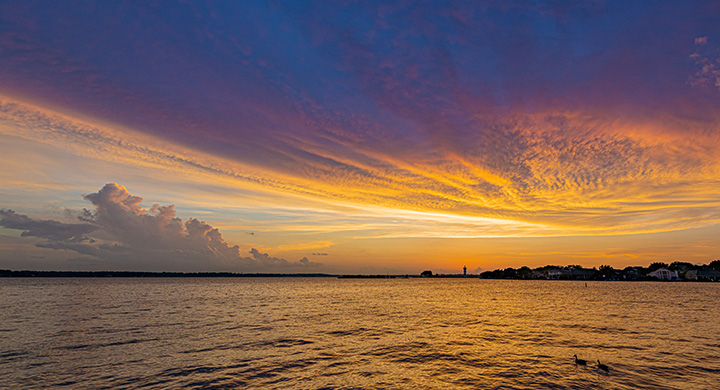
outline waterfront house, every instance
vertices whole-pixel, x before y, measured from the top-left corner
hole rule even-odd
[[[547,273],[548,279],[559,279],[563,276],[565,272],[563,269],[557,268],[551,268],[547,270]]]
[[[578,268],[570,270],[565,275],[571,279],[580,280],[587,280],[592,279],[597,270],[591,269]]]
[[[671,271],[666,268],[660,268],[648,274],[648,276],[657,278],[659,280],[677,280],[678,278],[678,273],[675,271]]]
[[[686,280],[697,280],[716,281],[720,281],[720,272],[713,269],[707,267],[703,267],[703,268],[695,270],[691,270],[686,273]]]

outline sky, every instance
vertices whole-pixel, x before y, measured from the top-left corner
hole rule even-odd
[[[647,265],[653,261],[707,263],[720,257],[720,28],[720,4],[715,1],[354,2],[154,1],[103,2],[97,1],[0,1],[0,269],[376,273],[460,272],[464,265],[471,272],[509,267],[578,264],[589,267]]]

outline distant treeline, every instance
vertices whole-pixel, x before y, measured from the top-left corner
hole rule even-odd
[[[526,266],[518,268],[507,268],[470,275],[454,274],[434,274],[430,269],[414,275],[338,275],[319,273],[297,273],[293,274],[277,273],[243,273],[221,272],[156,272],[134,271],[38,271],[24,270],[20,271],[6,270],[0,270],[0,277],[39,277],[96,278],[101,277],[146,278],[185,278],[190,277],[223,278],[270,277],[333,277],[353,279],[406,278],[430,277],[435,278],[463,278],[506,279],[584,280],[609,280],[642,281],[658,280],[655,271],[665,270],[663,276],[671,276],[659,279],[720,281],[720,260],[714,260],[707,265],[676,261],[669,264],[661,262],[654,262],[647,267],[635,266],[626,267],[622,269],[615,269],[608,265],[603,265],[598,268],[584,268],[579,265],[570,265],[564,266],[548,265],[532,269]]]
[[[0,270],[0,277],[70,277],[77,278],[90,277],[94,278],[101,277],[123,277],[128,278],[149,277],[153,278],[172,277],[203,277],[210,278],[221,277],[225,278],[230,277],[328,277],[333,277],[333,275],[317,273],[299,274],[263,273],[242,273],[220,272],[153,272],[131,271],[36,271],[24,270],[20,271],[4,270]]]
[[[650,275],[658,270],[667,269],[674,280],[705,280],[720,281],[720,260],[714,260],[707,265],[676,261],[669,264],[661,262],[654,262],[647,267],[635,266],[630,266],[623,269],[615,269],[608,265],[603,265],[598,268],[584,268],[578,265],[559,266],[549,265],[533,269],[524,266],[517,269],[513,268],[500,269],[481,273],[480,277],[487,279],[547,279],[570,280],[624,280],[631,281],[656,280],[660,278]]]

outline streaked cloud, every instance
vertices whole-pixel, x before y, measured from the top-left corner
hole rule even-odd
[[[109,242],[43,238],[45,248],[118,256],[125,247],[152,250],[150,231],[141,240],[144,227],[165,238],[163,250],[201,244],[220,258],[247,258],[247,263],[308,254],[332,246],[333,259],[351,258],[363,244],[383,247],[386,241],[455,239],[452,245],[465,248],[455,259],[471,257],[471,250],[458,241],[470,240],[659,234],[720,225],[720,138],[719,9],[711,2],[641,4],[615,1],[584,3],[389,4],[372,1],[333,7],[326,4],[197,2],[155,6],[141,3],[49,4],[31,2],[0,4],[0,165],[0,204],[42,225],[42,220],[77,225],[61,212],[65,208],[76,210],[88,201],[108,215],[95,214],[92,227],[102,225]],[[105,192],[82,200],[77,194],[90,193],[106,182],[120,182],[167,206],[145,209],[128,197],[125,210]],[[133,216],[134,230],[123,226],[118,215]],[[215,237],[220,230],[238,244],[237,248]]]
[[[293,156],[297,167],[294,175],[253,167],[245,163],[210,155],[129,131],[92,125],[38,108],[4,99],[2,104],[3,133],[68,149],[75,153],[139,167],[155,168],[238,189],[247,188],[267,194],[275,193],[305,198],[315,210],[338,211],[352,217],[348,227],[353,230],[386,230],[379,237],[426,236],[430,237],[541,236],[568,234],[618,234],[672,230],[717,223],[719,199],[717,193],[720,144],[714,124],[676,120],[669,123],[606,119],[576,114],[516,115],[504,118],[478,118],[475,124],[480,134],[485,126],[495,129],[488,135],[477,135],[461,149],[451,146],[434,148],[432,155],[420,156],[414,151],[401,150],[392,155],[358,147],[353,158],[310,147]],[[296,230],[343,230],[339,224],[322,225],[305,223]],[[408,222],[389,226],[385,220],[389,213]]]

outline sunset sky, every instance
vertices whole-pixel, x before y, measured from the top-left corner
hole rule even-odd
[[[676,260],[705,263],[720,258],[720,5],[717,1],[457,2],[208,2],[0,1],[0,269],[379,273],[460,272],[547,264],[621,267]]]

